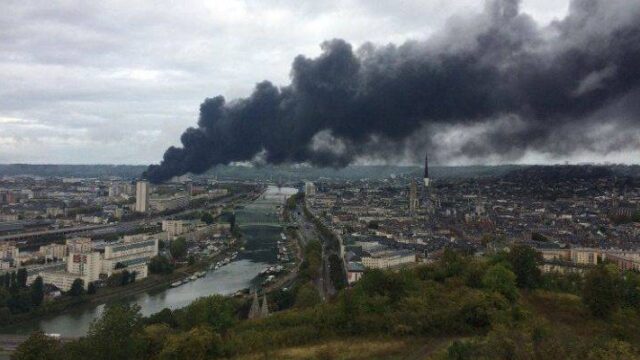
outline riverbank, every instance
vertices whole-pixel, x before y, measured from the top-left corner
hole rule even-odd
[[[236,222],[242,233],[242,241],[236,243],[224,252],[204,261],[178,269],[170,276],[152,276],[139,282],[122,287],[106,289],[98,289],[98,294],[82,304],[72,306],[65,311],[31,320],[14,326],[0,328],[0,333],[22,335],[27,335],[36,329],[48,333],[58,333],[64,336],[76,337],[85,335],[93,321],[101,316],[106,306],[115,303],[120,303],[140,306],[142,315],[147,316],[167,308],[174,310],[188,305],[197,298],[214,294],[231,295],[239,291],[259,287],[263,279],[259,275],[265,268],[277,264],[278,242],[281,238],[280,234],[284,231],[280,226],[274,226],[282,223],[278,218],[281,203],[280,199],[262,196],[246,206],[235,208]],[[209,268],[209,264],[229,256],[234,250],[239,252],[237,259],[215,270]],[[176,287],[170,287],[171,283],[207,269],[205,276]],[[280,194],[279,188],[271,187],[267,194]],[[298,264],[291,264],[291,269],[297,269]],[[290,257],[294,258],[295,252]]]
[[[88,295],[87,294],[77,297],[68,297],[47,301],[41,306],[28,313],[12,315],[8,319],[1,319],[7,322],[0,324],[0,333],[2,333],[8,328],[25,323],[53,317],[64,313],[73,308],[88,306],[93,306],[124,298],[130,297],[144,293],[168,288],[173,282],[187,278],[199,272],[207,269],[210,264],[223,259],[239,249],[238,240],[234,245],[222,252],[211,257],[205,261],[201,261],[193,265],[189,265],[176,269],[173,273],[166,275],[151,274],[146,278],[124,286],[99,288],[96,294]]]

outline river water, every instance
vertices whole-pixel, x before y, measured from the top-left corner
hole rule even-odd
[[[241,227],[245,243],[245,250],[241,251],[236,260],[214,271],[210,270],[204,277],[175,288],[162,289],[139,294],[118,300],[120,302],[140,305],[142,315],[146,316],[160,311],[165,308],[175,309],[183,307],[200,297],[215,294],[229,295],[239,290],[246,289],[258,283],[257,274],[269,265],[276,263],[277,250],[277,241],[280,237],[281,230],[278,224],[278,205],[282,205],[284,199],[297,191],[293,188],[280,188],[269,186],[264,196],[243,208],[236,211],[236,221]],[[86,334],[92,321],[99,317],[107,304],[101,304],[97,306],[81,306],[51,317],[21,324],[0,330],[3,334],[28,334],[38,329],[48,333],[57,333],[63,336],[81,336]]]

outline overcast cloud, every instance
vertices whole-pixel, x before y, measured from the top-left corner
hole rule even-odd
[[[257,82],[267,79],[278,85],[288,85],[291,63],[296,55],[317,56],[320,52],[319,44],[326,39],[341,38],[357,47],[368,41],[378,44],[400,43],[410,39],[423,40],[444,26],[448,18],[482,11],[483,2],[476,0],[426,0],[388,1],[350,0],[340,1],[249,0],[245,1],[186,1],[161,3],[154,1],[2,1],[0,12],[0,163],[118,163],[145,164],[159,161],[168,146],[180,144],[179,137],[183,130],[197,121],[199,106],[203,99],[221,94],[230,99],[248,96]],[[486,157],[485,162],[529,162],[610,160],[631,162],[638,158],[638,153],[609,153],[604,157],[595,152],[575,154],[565,159],[551,159],[542,154],[528,153],[518,157],[505,159]],[[523,0],[520,11],[530,14],[540,25],[564,17],[568,8],[568,0]],[[451,154],[450,163],[463,164],[468,160]],[[595,78],[584,84],[586,90],[599,80]],[[453,133],[441,141],[457,141]]]

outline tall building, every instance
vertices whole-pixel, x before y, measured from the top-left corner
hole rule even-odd
[[[305,185],[305,196],[310,197],[311,197],[315,196],[316,190],[315,184],[312,182],[306,182]]]
[[[430,181],[428,169],[428,154],[425,154],[424,174],[423,179],[424,177],[424,183],[425,187],[429,187],[430,185]]]
[[[415,214],[418,207],[417,186],[417,184],[415,180],[411,180],[409,194],[409,210],[412,215],[414,215]]]
[[[314,202],[316,191],[316,187],[314,183],[312,182],[305,182],[304,190],[305,194],[305,202],[312,204],[314,204]]]
[[[146,213],[149,209],[149,182],[142,180],[137,182],[136,187],[136,200],[135,211],[137,212]]]

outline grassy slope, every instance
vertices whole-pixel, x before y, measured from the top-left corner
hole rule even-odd
[[[265,353],[244,355],[233,359],[243,360],[281,359],[286,360],[308,359],[331,360],[337,359],[346,360],[372,360],[381,359],[402,360],[425,359],[431,352],[439,350],[449,343],[448,339],[425,338],[357,338],[327,341],[320,343],[282,349]]]
[[[414,338],[410,337],[402,338],[363,338],[356,337],[347,339],[325,341],[308,345],[291,347],[264,353],[253,353],[234,358],[240,360],[279,359],[342,359],[346,360],[373,359],[400,359],[404,360],[431,359],[437,359],[442,357],[452,340],[444,338]],[[522,292],[519,303],[527,312],[536,317],[543,319],[554,329],[554,333],[562,338],[562,334],[570,334],[577,337],[594,338],[611,334],[612,327],[609,322],[592,318],[578,296],[568,294],[543,291],[536,291],[528,293]]]

